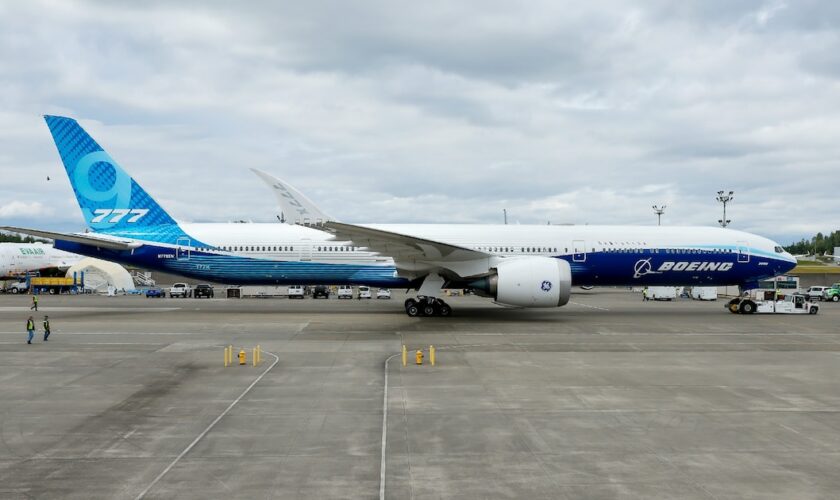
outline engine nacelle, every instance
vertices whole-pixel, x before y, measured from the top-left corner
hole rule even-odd
[[[494,270],[494,274],[483,280],[483,290],[497,302],[502,304],[525,307],[556,307],[565,305],[569,301],[572,281],[569,263],[565,260],[547,257],[521,257],[506,259],[498,264]]]

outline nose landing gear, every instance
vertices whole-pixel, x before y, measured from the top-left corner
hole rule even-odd
[[[450,306],[441,299],[433,297],[420,296],[416,299],[410,298],[405,301],[405,308],[406,312],[409,317],[428,316],[436,316],[447,317],[451,315],[452,310]]]

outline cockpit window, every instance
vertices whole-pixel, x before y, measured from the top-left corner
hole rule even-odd
[[[778,253],[784,253],[784,249],[780,246],[775,246],[775,252]]]

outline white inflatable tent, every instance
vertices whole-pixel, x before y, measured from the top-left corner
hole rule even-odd
[[[107,292],[109,286],[113,286],[116,291],[127,291],[134,290],[135,286],[132,278],[128,271],[119,264],[92,258],[85,258],[69,268],[66,274],[67,277],[72,277],[76,273],[77,279],[81,279],[81,273],[84,272],[84,283],[86,288],[93,290],[98,293]]]

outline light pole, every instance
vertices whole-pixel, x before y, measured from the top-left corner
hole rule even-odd
[[[504,223],[506,226],[507,224],[507,213],[506,209],[503,209]]]
[[[656,205],[653,205],[652,207],[658,218],[658,226],[661,226],[661,216],[664,212],[667,206],[665,205],[664,205],[660,207]]]
[[[727,204],[734,198],[734,192],[730,190],[727,195],[723,190],[718,191],[716,199],[719,203],[720,201],[723,205],[723,218],[718,221],[721,226],[725,228],[732,221],[726,218],[726,208]]]

